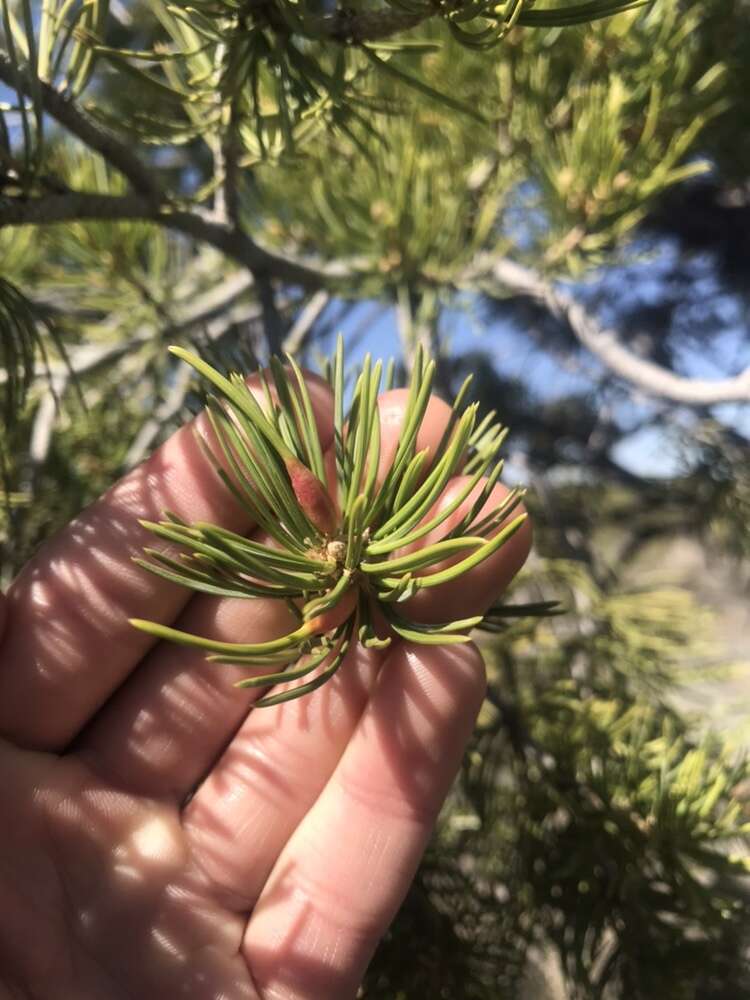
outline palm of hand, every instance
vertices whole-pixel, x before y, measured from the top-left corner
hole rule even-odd
[[[98,779],[80,761],[7,748],[0,755],[0,763],[12,824],[3,835],[0,887],[6,931],[3,955],[7,994],[48,998],[193,997],[251,998],[257,996],[240,949],[246,920],[216,895],[204,874],[192,864],[189,841],[174,807],[122,792]]]
[[[254,694],[233,689],[240,668],[205,669],[200,653],[159,643],[131,631],[126,618],[143,614],[221,638],[258,642],[282,631],[288,611],[277,602],[194,597],[134,570],[128,559],[144,542],[137,520],[170,508],[188,519],[217,521],[237,530],[250,530],[208,469],[191,431],[184,428],[42,550],[13,585],[7,600],[7,625],[0,652],[0,777],[8,809],[0,835],[0,996],[64,1000],[180,997],[351,1000],[374,948],[404,895],[470,733],[484,691],[481,659],[473,647],[414,647],[403,643],[383,652],[354,648],[335,679],[307,699],[249,713]],[[472,613],[491,602],[524,560],[530,539],[522,533],[459,585],[436,589],[424,615]],[[397,440],[402,400],[394,393],[380,406],[384,441]],[[436,400],[426,416],[420,447],[440,439],[446,415]],[[312,385],[322,438],[330,440],[330,400],[320,385]]]

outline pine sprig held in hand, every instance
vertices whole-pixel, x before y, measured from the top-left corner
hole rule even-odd
[[[237,373],[226,378],[200,358],[177,346],[169,349],[207,379],[214,391],[207,400],[207,411],[217,444],[210,456],[222,481],[269,539],[268,545],[208,523],[189,524],[167,511],[161,523],[142,522],[152,533],[184,550],[178,559],[150,547],[137,563],[159,576],[208,594],[246,598],[271,597],[287,601],[299,623],[288,635],[261,643],[220,642],[135,618],[132,625],[154,636],[207,650],[209,661],[245,665],[256,672],[238,683],[238,687],[268,686],[299,679],[302,683],[254,703],[259,706],[273,705],[311,692],[335,674],[354,638],[367,646],[388,646],[392,634],[423,644],[461,643],[483,619],[482,615],[433,625],[410,620],[397,609],[417,592],[455,579],[494,554],[522,526],[527,514],[515,514],[524,492],[515,488],[488,512],[484,509],[503,468],[497,453],[507,433],[491,413],[479,421],[476,404],[465,404],[471,377],[464,382],[452,406],[449,423],[434,454],[416,450],[417,437],[430,397],[436,365],[418,350],[413,364],[402,429],[393,460],[382,482],[377,481],[380,453],[379,391],[391,387],[393,368],[366,356],[345,415],[343,342],[341,338],[326,374],[334,399],[335,496],[329,492],[326,467],[307,386],[297,363],[289,356],[287,368],[275,357],[268,373],[258,373],[263,396],[260,402]],[[427,516],[453,476],[468,476],[463,488],[436,515]],[[455,527],[446,527],[447,518],[473,495],[471,506]],[[446,524],[443,538],[422,548],[406,549]],[[504,613],[497,605],[487,613],[492,622]],[[545,613],[547,606],[528,606],[529,614]],[[437,564],[457,555],[461,557],[442,569]],[[524,608],[512,605],[507,612],[515,616]],[[312,680],[303,680],[321,667]]]

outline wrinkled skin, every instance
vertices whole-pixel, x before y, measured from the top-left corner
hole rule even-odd
[[[253,530],[207,465],[193,432],[209,433],[200,416],[42,548],[13,584],[1,608],[4,620],[0,652],[0,781],[6,804],[0,832],[0,999],[64,1000],[298,998],[302,1000],[353,999],[367,963],[408,887],[473,726],[484,692],[484,668],[475,646],[394,646],[382,652],[353,649],[335,679],[305,699],[251,712],[256,692],[233,689],[242,669],[207,665],[199,652],[155,641],[127,625],[128,617],[145,617],[232,641],[263,641],[289,628],[288,609],[274,601],[243,601],[194,596],[133,566],[131,557],[153,541],[136,522],[168,508],[189,520],[210,520],[247,533]],[[462,617],[488,605],[507,584],[527,556],[531,533],[526,526],[499,553],[457,582],[423,593],[412,612],[425,620]],[[398,438],[404,395],[391,391],[380,400],[384,463]],[[418,447],[436,446],[449,409],[433,398],[419,436]],[[310,385],[322,441],[331,442],[331,402],[326,387],[312,377]]]

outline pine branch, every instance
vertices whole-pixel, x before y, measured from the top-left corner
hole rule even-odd
[[[462,10],[463,4],[437,3],[423,6],[421,10],[404,10],[383,8],[372,11],[355,10],[344,7],[317,18],[307,17],[297,30],[311,38],[325,38],[342,44],[353,45],[385,39],[409,30],[437,16],[450,20],[452,15]],[[595,2],[569,5],[567,9],[559,8],[532,9],[532,3],[511,3],[504,12],[501,5],[487,4],[474,5],[474,17],[496,20],[498,41],[513,23],[536,27],[583,23],[605,18],[624,10],[632,10],[648,4],[652,0],[615,0],[599,3]],[[276,30],[284,30],[285,24],[269,5],[261,5]]]
[[[220,221],[239,227],[239,163],[240,145],[237,134],[237,96],[230,100],[228,111],[228,120],[209,141],[213,156],[214,175],[218,182],[214,197],[214,215]],[[217,46],[214,58],[214,68],[217,79],[217,87],[215,97],[218,114],[221,120],[224,98],[220,83],[222,65],[226,57],[226,45],[222,43]]]
[[[269,24],[277,34],[287,36],[295,35],[318,40],[327,40],[344,45],[355,45],[387,38],[413,28],[439,14],[439,8],[430,9],[427,5],[420,11],[408,11],[382,7],[378,10],[366,11],[343,7],[318,16],[305,10],[304,16],[291,21],[278,10],[273,2],[265,0],[254,0],[249,6],[258,22]]]
[[[253,287],[252,277],[244,271],[230,274],[219,284],[213,287],[193,300],[191,309],[177,322],[177,327],[172,329],[172,333],[177,334],[191,326],[204,324],[224,313],[227,308]]]
[[[217,196],[218,203],[221,207],[221,219],[239,229],[240,210],[239,185],[240,178],[239,161],[240,149],[234,121],[234,107],[232,113],[232,118],[225,134],[220,141],[220,150],[219,157],[222,167],[222,175],[223,180]]]
[[[141,462],[146,456],[160,433],[180,412],[184,404],[192,383],[192,370],[183,362],[179,362],[172,388],[162,402],[156,408],[153,414],[141,427],[131,445],[123,463],[126,469],[132,468]]]
[[[192,383],[193,370],[182,362],[179,362],[172,387],[153,414],[141,427],[133,441],[123,462],[123,467],[127,469],[132,468],[145,458],[159,436],[181,412]],[[216,344],[229,332],[241,325],[257,324],[262,318],[262,310],[257,302],[246,304],[240,304],[215,316],[203,326],[202,337],[204,342]]]
[[[42,81],[34,81],[34,85],[41,94],[41,102],[45,112],[92,150],[98,153],[112,166],[122,173],[130,183],[134,191],[151,198],[159,198],[161,194],[153,167],[145,164],[124,144],[84,112],[69,98],[65,96],[49,84]],[[16,73],[8,56],[0,50],[0,81],[10,87],[19,86],[24,95],[32,97],[32,85],[28,72],[20,70]]]
[[[274,290],[267,273],[259,274],[255,273],[254,276],[257,284],[258,294],[262,309],[264,335],[266,340],[269,356],[280,355],[283,348],[282,340],[283,334],[281,317],[276,302]]]
[[[114,362],[126,355],[132,356],[139,348],[154,340],[154,328],[147,328],[130,337],[111,344],[86,344],[70,352],[66,363],[38,364],[33,376],[48,382],[38,404],[32,427],[29,451],[31,469],[28,489],[33,490],[33,477],[46,460],[61,408],[61,402],[71,380],[77,381],[81,376],[88,375],[103,365]],[[210,342],[218,341],[230,326],[259,320],[263,313],[257,303],[235,305],[236,300],[253,285],[248,275],[236,274],[202,297],[190,312],[161,332],[162,339],[180,334],[196,326],[202,326],[205,338]],[[191,384],[192,369],[180,363],[175,381],[169,393],[139,430],[123,463],[125,468],[131,468],[143,459],[164,427],[180,412]],[[0,385],[6,380],[8,373],[1,371]]]
[[[271,274],[280,279],[314,289],[321,286],[322,278],[314,270],[265,251],[237,226],[236,158],[235,139],[230,135],[222,149],[226,184],[222,200],[227,218],[218,218],[200,210],[174,210],[154,177],[154,170],[135,156],[129,148],[82,111],[73,101],[42,81],[35,81],[34,85],[40,88],[43,109],[69,132],[102,157],[127,178],[133,188],[134,194],[116,196],[77,192],[57,192],[34,199],[0,199],[0,225],[38,225],[69,221],[102,220],[152,220],[212,245],[257,275]],[[10,58],[0,50],[0,82],[20,88],[27,97],[31,94],[32,84],[26,71],[15,72]]]
[[[138,194],[115,195],[70,191],[62,194],[55,193],[34,198],[0,198],[0,228],[6,226],[43,225],[75,221],[100,220],[131,220],[152,218],[156,210],[152,201]]]
[[[284,353],[295,354],[300,350],[313,326],[330,301],[330,294],[322,288],[312,296],[293,323],[285,338],[283,346]]]
[[[570,294],[556,288],[538,272],[507,259],[493,261],[489,270],[490,276],[504,289],[530,298],[542,304],[552,315],[566,323],[577,340],[601,361],[609,371],[649,395],[692,406],[708,406],[726,402],[750,402],[750,367],[734,377],[718,380],[697,379],[679,375],[649,360],[633,354],[621,341],[616,331],[603,328],[593,314]]]
[[[38,469],[43,465],[47,458],[52,440],[54,430],[60,410],[60,402],[66,390],[69,376],[66,371],[52,378],[48,390],[40,401],[33,421],[29,449],[29,458],[31,466],[30,477],[32,481],[29,486],[33,491],[33,480]]]
[[[392,10],[384,10],[367,12],[348,9],[341,9],[310,22],[312,26],[311,35],[322,37],[344,44],[356,44],[384,39],[417,26],[432,16],[436,11],[411,12]]]
[[[215,221],[210,215],[196,208],[192,210],[172,210],[167,206],[162,206],[159,212],[152,216],[153,220],[212,245],[240,264],[248,268],[256,280],[262,276],[269,276],[310,289],[316,289],[336,275],[333,270],[324,269],[318,270],[302,261],[298,261],[266,251],[254,242],[244,231],[224,222]]]
[[[156,202],[139,194],[113,195],[79,192],[71,192],[63,194],[52,194],[30,199],[0,198],[0,226],[38,225],[89,220],[151,221],[183,233],[213,246],[258,276],[267,275],[310,289],[317,289],[329,279],[335,279],[338,273],[333,270],[319,271],[303,263],[284,258],[262,249],[244,232],[199,210],[172,209],[167,202]]]
[[[77,377],[90,374],[102,365],[112,362],[153,340],[154,334],[153,326],[146,326],[127,338],[109,343],[85,344],[69,351],[66,362],[37,363],[34,370],[34,379],[48,378],[62,379],[70,375]],[[254,285],[249,274],[236,273],[231,275],[223,282],[197,298],[187,313],[162,332],[164,339],[179,337],[194,327],[207,325],[208,337],[212,339],[212,322],[224,316],[229,308]],[[116,313],[106,325],[115,330],[121,326],[121,317]],[[243,314],[241,318],[245,321],[258,316],[258,307],[254,305],[252,314]],[[0,386],[7,380],[7,372],[0,369]]]

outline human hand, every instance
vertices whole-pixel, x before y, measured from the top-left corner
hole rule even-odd
[[[224,640],[258,643],[288,630],[292,612],[280,601],[198,597],[142,571],[130,559],[154,539],[137,522],[170,509],[188,521],[208,520],[246,534],[252,527],[210,469],[191,426],[182,429],[41,549],[15,581],[7,595],[0,661],[0,779],[5,799],[5,821],[0,830],[0,1000],[29,996],[39,1000],[162,1000],[166,998],[324,1000],[353,999],[367,963],[407,890],[474,724],[486,684],[481,657],[474,646],[415,646],[401,641],[384,650],[353,648],[335,678],[312,695],[276,707],[249,711],[260,692],[233,688],[246,669],[205,663],[201,651],[155,641],[128,626],[129,617],[144,617]],[[490,605],[524,562],[531,539],[526,524],[497,553],[458,580],[419,594],[416,615],[432,621],[477,614]],[[380,399],[383,465],[398,439],[405,397],[395,390]],[[448,417],[448,406],[432,398],[416,446],[437,446]],[[332,441],[331,400],[322,381],[309,380],[321,441]],[[498,485],[487,502],[494,507],[506,490]]]

